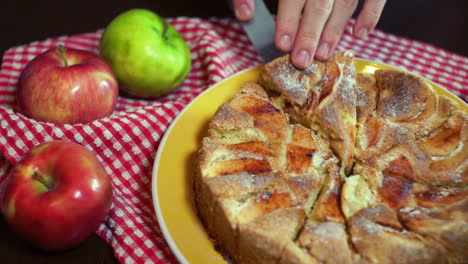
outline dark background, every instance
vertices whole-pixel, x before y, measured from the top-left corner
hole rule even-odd
[[[43,0],[39,1],[23,0],[3,0],[0,9],[0,54],[12,47],[59,36],[91,32],[105,28],[112,18],[124,11],[133,8],[146,8],[152,10],[166,18],[179,16],[198,17],[221,17],[232,16],[225,0],[85,0],[75,1]],[[377,28],[386,32],[429,43],[444,49],[461,55],[468,56],[468,1],[464,0],[388,0]],[[116,263],[111,249],[105,242],[95,235],[77,248],[63,252],[48,254],[40,252],[30,248],[17,240],[16,236],[12,234],[0,215],[0,263]],[[276,1],[266,1],[273,13],[276,9]]]
[[[148,8],[165,17],[188,16],[205,18],[215,16],[221,17],[232,16],[225,0],[83,0],[77,1],[43,0],[39,1],[23,0],[4,0],[0,9],[0,27],[1,31],[0,52],[2,53],[10,47],[48,38],[81,33],[92,32],[105,27],[113,17],[124,11],[133,8]],[[387,32],[426,42],[456,53],[468,56],[468,4],[466,0],[388,0],[382,16],[378,28]],[[266,0],[272,11],[276,11],[276,0]]]

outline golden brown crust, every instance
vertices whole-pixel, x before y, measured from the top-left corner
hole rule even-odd
[[[431,239],[444,246],[447,251],[447,258],[449,263],[465,263],[468,258],[468,253],[466,249],[468,248],[468,208],[467,191],[464,189],[462,197],[458,197],[457,201],[443,202],[436,207],[429,208],[421,206],[413,207],[406,207],[399,210],[398,215],[406,229]],[[430,194],[444,199],[448,196],[454,195],[451,190],[445,190],[441,192]]]
[[[339,167],[335,164],[329,164],[328,169],[327,178],[319,196],[318,200],[309,216],[309,221],[325,222],[330,221],[343,224],[345,222],[343,214],[341,208],[340,200],[343,181],[339,173]]]
[[[467,174],[468,159],[467,114],[457,108],[454,102],[446,97],[437,95],[427,83],[419,78],[403,72],[379,70],[375,74],[375,83],[370,75],[358,75],[358,85],[361,90],[361,103],[358,109],[358,119],[361,123],[358,133],[357,164],[353,173],[359,173],[369,184],[376,202],[383,203],[389,212],[396,211],[401,224],[398,238],[387,237],[382,233],[378,237],[367,238],[372,241],[378,241],[382,238],[387,238],[379,243],[390,243],[394,240],[396,245],[387,245],[389,255],[400,252],[404,256],[399,262],[417,263],[421,262],[440,263],[462,263],[461,259],[466,259],[467,242],[466,237],[468,211]],[[416,259],[405,256],[401,249],[395,248],[398,240],[401,245],[407,244],[408,253],[422,258]],[[369,244],[367,251],[377,253],[366,258],[375,258],[386,254]],[[359,230],[351,228],[351,236],[366,234],[363,226]],[[401,236],[403,231],[408,232],[412,237]],[[391,256],[385,256],[383,261],[391,260]],[[362,211],[355,213],[355,218],[360,215]]]
[[[238,112],[228,105],[222,105],[217,111],[213,118],[211,120],[208,127],[212,130],[235,130],[254,127],[254,120],[251,116],[246,113]]]
[[[371,73],[358,73],[356,76],[356,83],[358,88],[357,91],[357,119],[359,123],[363,123],[372,113],[374,113],[377,105],[378,85],[377,87],[375,75]]]
[[[354,258],[353,253],[348,243],[348,236],[345,225],[340,223],[329,221],[314,223],[309,222],[305,225],[298,239],[299,246],[307,251],[307,252],[321,263],[352,263]]]
[[[352,53],[344,52],[336,54],[332,60],[327,64],[334,64],[339,71],[339,75],[335,79],[332,90],[329,94],[321,94],[322,102],[321,100],[315,111],[316,118],[321,131],[325,132],[330,142],[331,146],[337,155],[346,171],[352,167],[354,153],[354,149],[356,137],[356,111],[357,95],[355,77],[355,72]]]
[[[337,163],[326,142],[308,129],[300,125],[290,125],[286,115],[278,109],[265,97],[266,93],[260,86],[247,83],[235,97],[217,111],[209,124],[210,136],[203,139],[198,155],[199,171],[195,180],[196,204],[207,230],[229,255],[243,264],[258,260],[258,256],[268,259],[274,253],[279,260],[282,249],[288,242],[282,238],[277,242],[271,241],[274,236],[284,237],[281,232],[276,234],[270,230],[278,229],[275,224],[285,228],[289,225],[292,217],[303,222],[316,200],[326,177],[321,175],[326,166]],[[298,231],[301,225],[297,224],[287,230]],[[274,223],[274,218],[283,219],[287,222]],[[272,247],[281,250],[277,253],[271,252]],[[265,248],[255,243],[262,243],[269,246]],[[256,252],[250,251],[257,246]],[[293,234],[289,242],[293,243]]]
[[[306,215],[302,209],[294,208],[286,208],[274,211],[249,223],[239,226],[239,238],[238,242],[239,254],[241,257],[239,263],[274,263],[279,261],[282,252],[289,241],[293,240],[302,225]]]
[[[370,207],[362,210],[351,218],[349,222],[349,227],[351,240],[358,253],[364,258],[368,260],[372,263],[445,263],[446,251],[442,246],[434,241],[429,241],[414,233],[406,231],[400,224],[394,211],[384,205],[380,205],[375,207]]]
[[[326,62],[315,61],[310,67],[304,70],[298,70],[290,63],[288,56],[282,57],[264,66],[261,70],[259,83],[269,89],[279,92],[284,99],[283,107],[295,121],[303,124],[320,133],[322,137],[327,138],[333,149],[337,154],[346,169],[350,169],[353,161],[356,132],[356,107],[357,95],[355,79],[355,72],[352,51],[338,52],[332,59]]]
[[[404,121],[413,119],[422,113],[422,109],[433,95],[434,97],[434,91],[426,82],[411,74],[396,70],[376,70],[374,74],[379,87],[379,92],[377,108],[377,114],[391,121]]]
[[[451,99],[437,94],[427,82],[416,76],[397,70],[381,70],[355,76],[351,52],[339,52],[328,62],[315,62],[308,70],[300,71],[293,67],[287,55],[261,67],[260,83],[246,83],[230,101],[219,108],[209,123],[208,137],[203,139],[198,152],[197,172],[194,179],[195,199],[198,211],[209,233],[224,252],[236,263],[464,263],[468,256],[468,116]]]
[[[312,256],[305,248],[301,248],[298,244],[292,241],[289,241],[285,246],[281,255],[280,259],[278,263],[281,264],[316,264],[320,263],[317,259]]]
[[[319,93],[315,86],[321,81],[325,71],[325,63],[315,62],[309,67],[302,71],[294,67],[290,61],[289,55],[286,55],[275,60],[267,64],[261,68],[260,78],[259,82],[263,86],[281,93],[286,97],[288,101],[299,106],[303,106],[307,101],[311,92],[315,94]]]

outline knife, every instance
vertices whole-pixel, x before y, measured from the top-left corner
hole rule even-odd
[[[280,51],[276,48],[274,43],[275,23],[273,17],[268,9],[265,4],[263,0],[254,0],[255,7],[255,11],[253,17],[249,20],[245,21],[241,21],[242,26],[245,31],[249,37],[255,49],[264,63],[271,61],[285,54],[285,53]],[[232,9],[232,0],[230,0],[230,5]]]

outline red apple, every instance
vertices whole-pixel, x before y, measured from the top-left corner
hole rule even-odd
[[[112,113],[116,105],[118,94],[118,82],[109,65],[97,55],[89,51],[69,48],[65,49],[62,45],[42,53],[29,62],[21,74],[18,85],[17,98],[20,110],[23,114],[36,120],[60,124],[84,123],[108,116]]]
[[[42,250],[51,251],[67,249],[76,246],[88,238],[98,227],[110,209],[113,195],[111,183],[107,174],[94,153],[79,144],[66,141],[51,141],[37,146],[30,150],[18,163],[12,170],[3,187],[0,197],[0,205],[8,226],[24,240],[33,246]]]

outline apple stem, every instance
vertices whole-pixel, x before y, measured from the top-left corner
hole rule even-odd
[[[45,177],[44,177],[36,171],[34,171],[34,173],[32,177],[33,179],[38,181],[44,185],[48,190],[52,189],[54,186],[54,182],[49,179]]]
[[[169,25],[167,21],[165,20],[163,20],[163,28],[162,35],[165,40],[168,41],[167,30],[168,32]]]
[[[64,67],[68,67],[69,66],[68,61],[66,57],[66,47],[65,49],[64,45],[60,44],[58,46],[58,50],[64,62]]]

